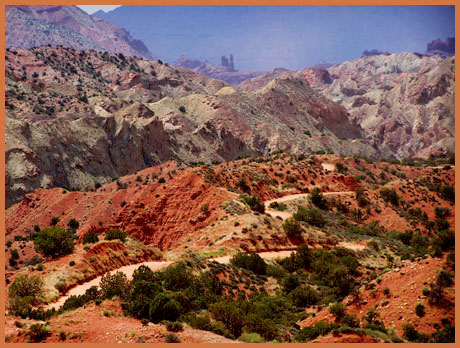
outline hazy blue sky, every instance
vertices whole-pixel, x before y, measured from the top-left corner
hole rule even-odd
[[[134,37],[142,40],[154,54],[164,60],[171,62],[183,54],[189,57],[219,63],[221,55],[234,54],[236,68],[241,71],[250,70],[270,70],[277,67],[284,67],[290,69],[298,69],[324,62],[336,63],[359,58],[363,50],[374,48],[391,52],[424,52],[428,42],[454,36],[454,6],[154,6],[140,6],[129,5],[119,7],[101,16],[127,29]]]

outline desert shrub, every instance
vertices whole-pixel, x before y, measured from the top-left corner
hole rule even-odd
[[[279,203],[275,201],[275,202],[270,203],[269,207],[272,209],[278,210],[282,211],[287,209],[287,205],[284,203]]]
[[[101,289],[102,297],[105,298],[111,298],[115,296],[118,296],[123,299],[127,298],[128,294],[130,290],[130,283],[127,278],[127,276],[122,272],[120,271],[113,274],[113,275],[109,272],[103,275],[99,285]]]
[[[250,343],[263,343],[265,342],[263,338],[257,333],[243,333],[241,337],[240,338],[243,342]]]
[[[236,184],[236,186],[242,190],[244,192],[248,192],[250,191],[250,187],[248,183],[247,182],[244,177],[240,177]]]
[[[398,206],[400,198],[395,189],[386,189],[386,188],[380,190],[380,195],[385,202],[389,202],[395,206]]]
[[[61,341],[65,341],[67,337],[66,333],[64,331],[60,331],[59,336],[59,337]]]
[[[106,232],[105,239],[108,240],[113,240],[117,239],[123,242],[125,242],[127,237],[126,232],[122,231],[118,229],[114,229]]]
[[[360,326],[360,322],[357,318],[356,314],[346,314],[343,316],[342,323],[343,325],[348,326],[352,328],[357,328]]]
[[[281,284],[283,288],[283,289],[286,293],[290,293],[300,285],[300,283],[298,279],[295,275],[291,274],[289,274],[282,280]]]
[[[26,260],[25,263],[27,265],[37,265],[43,262],[43,259],[37,255],[35,255],[31,258]]]
[[[61,295],[62,294],[65,292],[67,286],[65,281],[61,280],[59,281],[55,284],[55,287]]]
[[[260,213],[264,213],[265,212],[265,208],[264,204],[259,198],[255,196],[251,196],[247,194],[241,194],[239,198],[247,204],[248,204],[251,209],[251,210],[256,211]]]
[[[84,236],[83,243],[86,244],[90,244],[95,243],[99,241],[98,236],[95,232],[91,231]]]
[[[18,275],[8,289],[8,294],[10,299],[19,298],[29,298],[31,304],[36,304],[41,297],[43,296],[44,292],[44,284],[40,277],[33,275]]]
[[[161,183],[166,183],[166,182],[165,178],[161,177],[158,179],[158,183],[163,184]]]
[[[19,258],[19,253],[17,249],[12,249],[14,250],[10,250],[10,254],[9,263],[10,266],[15,267],[17,265],[17,261]]]
[[[356,195],[356,199],[360,207],[365,207],[369,205],[369,201],[366,196],[364,189],[360,187],[355,190]]]
[[[416,330],[412,324],[408,323],[404,323],[402,326],[403,330],[403,337],[409,341],[414,342],[425,342],[429,341],[427,336],[420,333]]]
[[[295,220],[306,222],[312,225],[319,227],[323,227],[326,223],[326,221],[323,216],[320,210],[314,208],[308,209],[304,207],[300,206],[299,206],[297,211],[294,215]]]
[[[42,341],[47,337],[51,335],[51,330],[49,326],[47,325],[36,323],[38,324],[32,324],[26,334],[29,336],[31,341],[35,343],[41,342]]]
[[[222,301],[210,305],[209,310],[213,318],[224,323],[227,329],[231,332],[233,336],[238,337],[241,335],[242,330],[244,323],[244,319],[242,310],[236,306],[235,302],[226,301]]]
[[[455,190],[453,186],[449,185],[444,185],[440,187],[440,191],[441,197],[453,203],[455,203]]]
[[[455,246],[455,232],[452,230],[448,229],[446,230],[442,230],[437,232],[437,236],[439,241],[439,245],[443,251],[453,250]]]
[[[296,334],[295,339],[298,342],[308,342],[320,336],[328,334],[331,331],[340,327],[340,325],[336,323],[328,323],[323,321],[319,321],[313,326],[307,326],[302,329]]]
[[[432,335],[433,341],[437,343],[454,343],[455,341],[455,328],[447,318],[443,318],[441,321],[443,325],[442,331],[438,328],[436,332]]]
[[[79,228],[79,223],[76,219],[72,218],[68,223],[67,225],[69,229],[75,230]]]
[[[165,342],[168,343],[179,343],[181,342],[177,335],[176,335],[173,333],[168,333],[165,337]]]
[[[202,212],[206,214],[209,210],[209,205],[210,204],[206,203],[202,205],[200,209],[201,209]]]
[[[53,226],[57,225],[57,224],[59,221],[60,220],[59,217],[52,217],[51,221],[51,225]]]
[[[250,270],[256,274],[265,275],[267,270],[267,265],[263,259],[256,253],[252,253],[248,254],[239,253],[234,255],[230,261],[232,265],[246,269]]]
[[[182,113],[186,113],[186,110],[184,106],[179,106],[179,111]]]
[[[302,233],[302,229],[299,221],[293,218],[287,218],[283,224],[283,228],[286,234],[289,238],[298,238],[300,237]]]
[[[417,303],[415,308],[415,312],[417,316],[422,317],[425,315],[425,306],[421,303]]]
[[[183,330],[183,326],[182,323],[173,321],[169,321],[165,320],[167,321],[163,321],[163,324],[165,324],[167,330],[173,332],[178,332]]]
[[[318,303],[320,299],[320,293],[310,286],[297,286],[291,293],[291,297],[294,304],[299,307],[305,308]]]
[[[346,173],[348,170],[348,168],[344,166],[344,164],[340,162],[337,162],[335,165],[337,169],[338,172],[341,173]]]
[[[335,317],[336,321],[339,322],[342,320],[346,313],[346,308],[344,304],[340,302],[335,302],[329,306],[329,310],[331,314]]]
[[[167,295],[163,293],[158,293],[155,297],[150,303],[149,310],[149,318],[153,323],[157,323],[163,320],[174,321],[179,317],[180,311],[179,304],[173,300]]]
[[[436,217],[441,218],[445,218],[450,216],[451,214],[451,212],[449,208],[445,207],[435,207],[435,213]]]
[[[450,228],[450,224],[446,219],[437,217],[435,220],[435,225],[437,230],[446,230]]]
[[[328,209],[328,203],[326,199],[324,197],[319,188],[315,187],[311,192],[311,199],[312,203],[320,209],[324,210]]]
[[[345,296],[351,290],[356,282],[353,277],[358,274],[357,269],[359,264],[350,251],[342,248],[336,248],[329,252],[321,249],[317,249],[312,252],[312,258],[311,267],[312,273],[311,278],[320,284],[331,287],[338,296]]]
[[[34,246],[36,251],[44,255],[48,256],[55,257],[71,253],[74,248],[73,236],[71,232],[67,231],[60,227],[47,227],[38,232],[34,242]]]
[[[450,273],[443,269],[441,269],[438,274],[437,278],[436,279],[436,284],[441,287],[446,287],[452,285],[452,280],[453,276]]]
[[[192,282],[192,277],[190,273],[187,269],[184,263],[178,263],[168,267],[163,271],[160,274],[161,279],[164,281],[164,287],[168,290],[174,291],[178,291],[186,288],[190,286]]]

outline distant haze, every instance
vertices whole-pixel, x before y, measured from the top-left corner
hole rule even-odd
[[[375,49],[391,52],[424,52],[429,41],[454,37],[454,6],[158,6],[154,5],[144,6],[126,5],[106,13],[99,12],[95,14],[126,28],[135,37],[143,41],[155,55],[171,63],[182,55],[201,60],[208,60],[214,63],[220,63],[220,56],[233,53],[235,60],[235,68],[241,71],[256,70],[270,70],[277,67],[284,67],[290,69],[299,69],[324,62],[336,63],[359,58],[364,50]]]

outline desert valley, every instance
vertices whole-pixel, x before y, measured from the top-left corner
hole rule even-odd
[[[283,68],[242,72],[235,70],[232,56],[218,64],[181,56],[171,64],[159,58],[125,29],[106,18],[91,16],[76,6],[7,6],[5,68],[6,179],[5,273],[7,297],[5,335],[8,342],[169,343],[307,342],[364,343],[393,342],[455,342],[455,200],[454,39],[428,41],[425,53],[365,51],[360,58],[333,64],[318,64],[295,70]]]

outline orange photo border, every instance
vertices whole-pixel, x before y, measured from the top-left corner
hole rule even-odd
[[[2,22],[0,36],[0,50],[5,53],[5,5],[76,5],[111,5],[115,4],[120,5],[455,5],[455,18],[459,18],[460,9],[455,0],[442,0],[438,1],[432,0],[386,0],[382,1],[362,0],[323,0],[309,1],[289,0],[285,1],[273,0],[177,0],[160,1],[150,0],[134,0],[130,1],[124,0],[81,0],[77,1],[61,0],[30,0],[26,1],[10,0],[4,0],[0,7],[0,18]],[[0,204],[0,223],[1,229],[0,238],[1,252],[0,263],[2,271],[0,281],[0,295],[1,321],[0,344],[5,344],[5,299],[6,295],[5,278],[5,232],[5,142],[1,141],[0,146],[0,191],[1,195]],[[1,113],[0,122],[0,138],[5,140],[5,55],[1,54],[0,67],[1,71],[0,90],[1,101],[0,106]],[[77,345],[85,347],[112,347],[112,343],[80,343],[76,344],[70,343],[70,345]],[[360,343],[359,347],[374,347],[378,345],[396,345],[396,343]],[[181,345],[198,348],[201,344],[182,343]],[[455,191],[458,198],[459,195],[458,181],[456,175],[455,184]],[[455,312],[456,322],[458,322],[460,308],[456,305]],[[460,110],[457,97],[455,97],[455,114]],[[460,328],[456,324],[456,331],[457,343],[459,340]],[[357,344],[347,343],[341,343],[342,346],[355,347]],[[439,346],[438,342],[423,345],[424,347]],[[16,342],[15,346],[29,346],[34,343],[25,344]],[[280,343],[275,346],[292,346],[292,343]],[[325,343],[321,345],[333,347],[338,345],[334,343]],[[460,246],[459,238],[455,239],[456,250]],[[455,70],[455,80],[459,81],[459,71]],[[459,134],[459,125],[455,123],[455,134]],[[456,140],[455,153],[459,151],[460,145]],[[253,344],[243,343],[242,347],[253,347]],[[208,346],[222,346],[226,344],[204,344]],[[455,28],[456,37],[460,30],[456,23]],[[455,211],[457,217],[459,214],[460,208],[456,206]],[[407,343],[403,346],[416,346],[416,343]],[[49,343],[48,345],[56,346],[61,345],[60,343]],[[456,272],[455,279],[457,286],[458,282],[458,272]],[[444,348],[455,344],[443,344]],[[168,345],[164,344],[155,344],[156,346]],[[271,345],[269,342],[262,345]],[[457,231],[456,225],[453,230]],[[131,345],[127,343],[120,345],[129,345]]]

